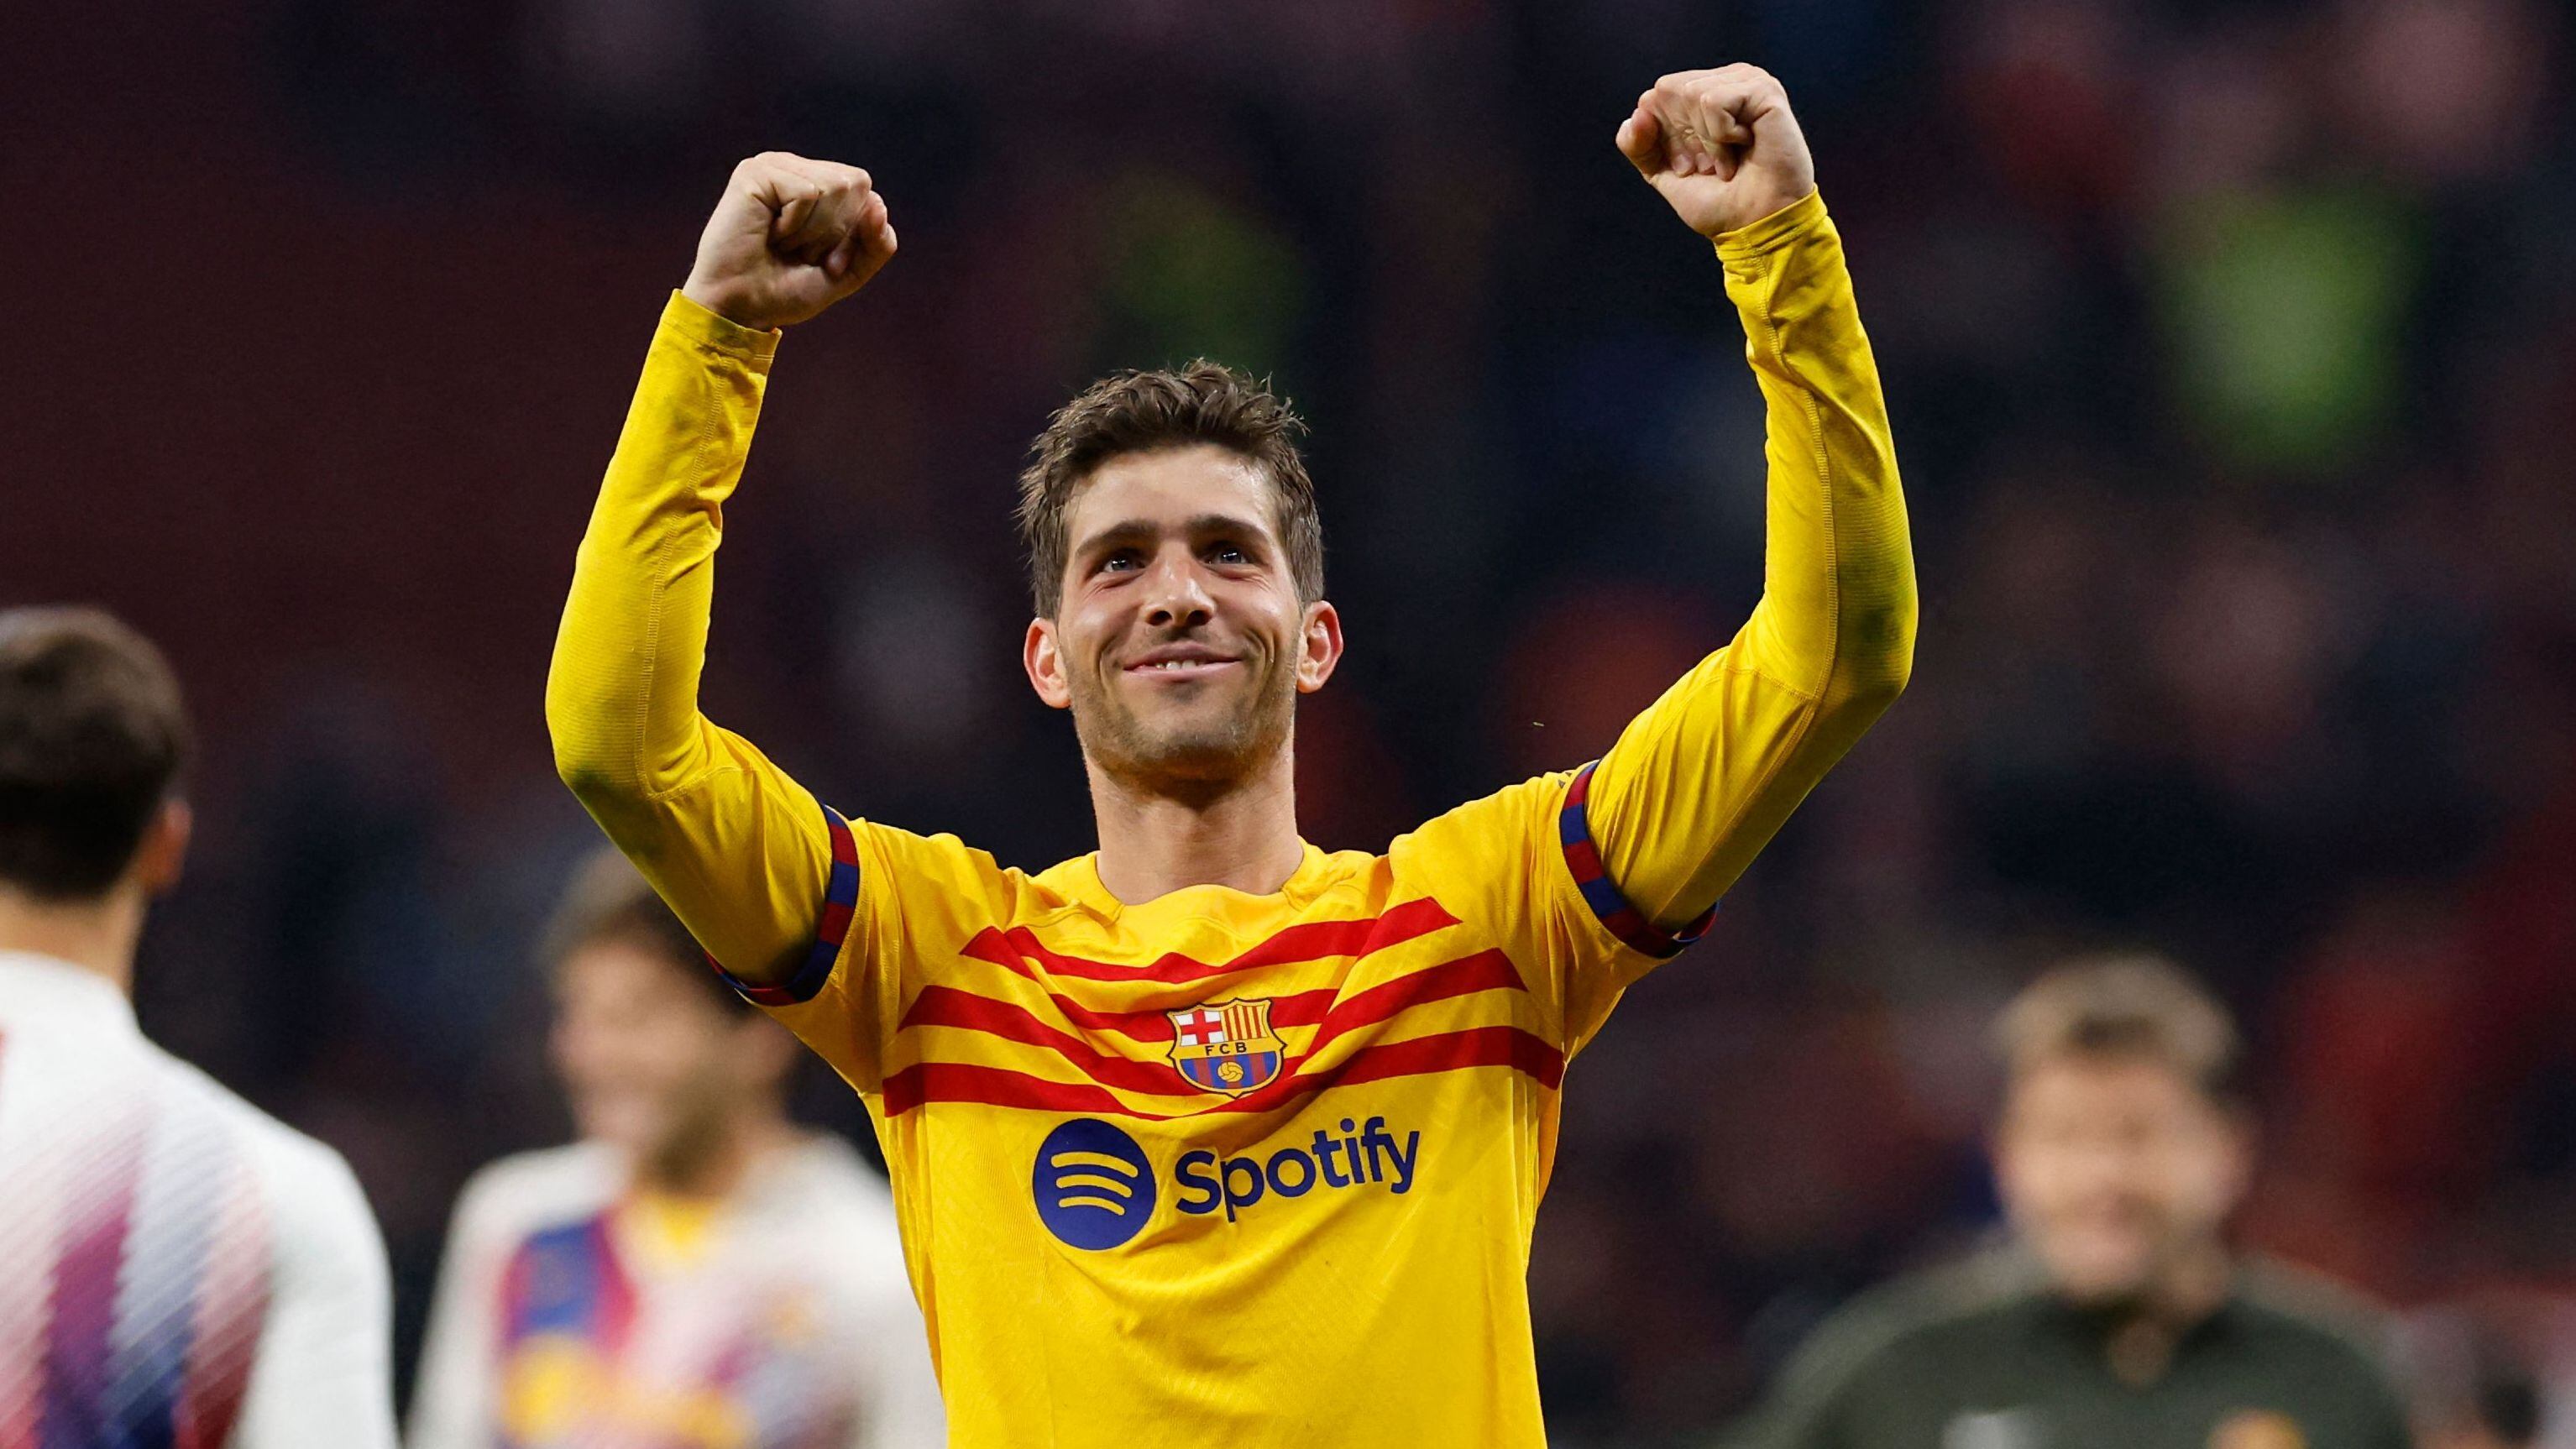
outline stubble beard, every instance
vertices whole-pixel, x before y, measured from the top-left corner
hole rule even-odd
[[[2140,1261],[2124,1272],[2086,1283],[2061,1282],[2060,1293],[2079,1307],[2116,1316],[2138,1312],[2151,1304],[2161,1283],[2180,1265],[2190,1260],[2206,1246],[2203,1237],[2166,1220],[2157,1222],[2154,1242]]]
[[[1078,739],[1087,759],[1114,779],[1153,793],[1196,797],[1222,794],[1257,771],[1289,738],[1294,716],[1295,683],[1292,671],[1274,660],[1233,710],[1160,724],[1133,711],[1113,687],[1088,674],[1076,674],[1071,682],[1071,710]]]

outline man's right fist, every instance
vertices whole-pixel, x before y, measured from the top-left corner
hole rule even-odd
[[[895,253],[897,241],[884,201],[863,169],[771,151],[739,163],[702,235],[692,272],[682,290],[691,300],[744,327],[764,331],[807,320],[858,289]]]

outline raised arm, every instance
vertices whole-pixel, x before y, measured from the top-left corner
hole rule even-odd
[[[1883,399],[1836,230],[1816,190],[1812,159],[1780,83],[1759,69],[1740,65],[1663,77],[1618,130],[1618,147],[1692,229],[1712,239],[1747,336],[1747,355],[1766,403],[1768,480],[1765,592],[1743,629],[1630,724],[1589,780],[1587,811],[1606,873],[1630,904],[1662,931],[1681,931],[1712,906],[1811,789],[1901,691],[1910,673],[1917,609],[1907,524]]]
[[[741,163],[705,230],[688,284],[668,302],[580,550],[547,684],[546,715],[560,776],[723,966],[750,983],[775,985],[793,976],[815,936],[833,859],[831,834],[818,802],[746,741],[706,720],[697,702],[725,504],[740,478],[781,327],[808,319],[859,288],[895,251],[895,233],[865,171],[773,152]]]

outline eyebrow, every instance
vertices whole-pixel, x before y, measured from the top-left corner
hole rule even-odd
[[[1150,519],[1134,518],[1110,525],[1085,538],[1074,550],[1075,557],[1086,557],[1114,548],[1151,542],[1163,532],[1162,527]],[[1267,542],[1267,532],[1262,526],[1237,515],[1221,513],[1203,513],[1188,519],[1181,527],[1181,532],[1194,537],[1215,533],[1231,533]]]

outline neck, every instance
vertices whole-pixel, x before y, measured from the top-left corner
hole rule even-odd
[[[1263,766],[1239,778],[1218,782],[1148,782],[1117,777],[1087,762],[1100,843],[1097,867],[1102,884],[1123,903],[1141,903],[1190,885],[1217,884],[1259,895],[1278,891],[1303,863],[1304,844],[1296,828],[1292,745],[1285,740]]]
[[[0,885],[0,949],[50,957],[84,968],[113,982],[120,990],[130,992],[133,962],[144,916],[144,894],[129,883],[121,883],[101,899],[66,902],[45,901]]]
[[[670,1144],[636,1164],[637,1179],[645,1188],[679,1197],[722,1198],[732,1196],[759,1165],[789,1142],[794,1134],[782,1111],[757,1109],[704,1134],[683,1134],[690,1139]]]
[[[2233,1262],[2223,1245],[2214,1241],[2198,1245],[2170,1262],[2141,1295],[2115,1312],[2105,1344],[2116,1376],[2133,1385],[2147,1384],[2163,1376],[2182,1337],[2217,1312],[2227,1299],[2233,1276]]]

